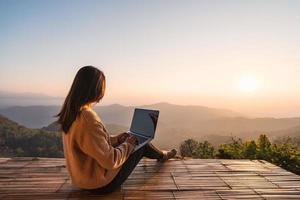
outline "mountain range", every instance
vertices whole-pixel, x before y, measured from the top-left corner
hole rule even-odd
[[[188,138],[201,139],[207,139],[216,144],[229,140],[231,135],[249,139],[257,136],[262,133],[265,133],[272,137],[287,135],[291,132],[295,136],[299,135],[300,125],[300,118],[250,118],[240,113],[229,110],[223,109],[210,108],[202,106],[185,106],[166,103],[157,103],[157,104],[137,106],[141,108],[156,109],[160,110],[160,113],[155,140],[153,142],[161,147],[168,148],[175,146],[178,147],[181,142]],[[56,118],[52,117],[59,112],[60,106],[13,106],[6,108],[0,109],[0,113],[10,119],[24,126],[31,128],[42,128],[49,131],[57,131],[58,129],[54,122]],[[125,106],[116,104],[105,106],[94,106],[93,108],[98,114],[103,122],[111,132],[116,133],[128,130],[130,125],[133,113],[135,107],[131,106]]]

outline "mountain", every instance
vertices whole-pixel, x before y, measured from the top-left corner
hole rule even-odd
[[[16,131],[20,129],[24,128],[26,127],[21,126],[17,123],[1,115],[0,116],[0,127],[5,128],[14,129],[12,130]]]
[[[0,116],[0,157],[26,156],[49,157],[63,157],[62,134],[57,124],[53,123],[48,126],[41,129],[33,129],[27,128],[1,115]],[[106,126],[109,130],[110,133],[120,133],[124,131],[128,130],[128,128],[122,126],[110,124]]]
[[[24,126],[31,128],[41,128],[41,127],[49,125],[51,122],[55,121],[54,115],[56,115],[59,111],[59,107],[57,106],[12,106],[14,107],[5,108],[0,110],[0,114],[1,114],[18,123]]]
[[[30,129],[20,125],[17,123],[4,117],[5,116],[0,115],[0,157],[23,156],[53,157],[62,157],[63,155],[61,133],[37,129]]]
[[[297,126],[290,128],[286,129],[273,132],[273,135],[280,136],[288,136],[294,138],[299,138],[300,140],[300,125],[298,126]]]
[[[110,134],[118,134],[122,132],[126,132],[128,129],[128,127],[115,124],[105,124],[106,129],[107,129]],[[42,128],[42,130],[50,131],[55,132],[61,132],[61,130],[60,125],[56,122],[55,122],[51,123],[51,124],[47,126]]]
[[[160,103],[156,104],[140,106],[137,107],[156,109],[160,110],[160,120],[162,123],[171,124],[181,123],[184,119],[186,125],[187,124],[193,125],[200,120],[204,120],[215,119],[223,117],[229,117],[242,116],[242,115],[229,110],[219,109],[210,108],[201,106],[186,106],[176,105],[165,103]],[[0,113],[17,122],[27,127],[34,128],[40,128],[46,126],[55,121],[54,115],[55,115],[59,112],[60,108],[59,106],[15,106],[1,109],[0,108]],[[103,122],[110,124],[116,124],[128,127],[130,125],[133,113],[135,107],[131,106],[124,106],[117,104],[114,104],[106,106],[95,106],[94,109],[99,115]],[[185,119],[189,119],[188,121]]]
[[[149,105],[137,106],[143,108],[156,109],[160,110],[160,115],[155,138],[153,142],[161,147],[168,148],[175,146],[178,147],[180,143],[186,139],[191,138],[201,140],[208,139],[215,145],[228,141],[231,135],[241,137],[247,139],[256,137],[262,133],[266,133],[269,137],[281,135],[285,132],[286,134],[295,127],[300,126],[300,118],[249,118],[239,113],[224,109],[218,109],[201,106],[184,106],[165,103],[158,103]],[[39,128],[44,127],[43,130],[57,130],[52,122],[56,120],[53,116],[59,112],[60,106],[15,106],[3,109],[0,109],[0,113],[24,126],[32,128]],[[124,106],[116,104],[105,106],[95,106],[94,109],[98,114],[111,133],[119,133],[127,130],[130,125],[134,109],[134,106]]]

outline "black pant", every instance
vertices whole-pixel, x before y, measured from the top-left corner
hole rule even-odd
[[[163,155],[162,151],[161,151],[155,147],[150,143],[148,143],[148,144],[142,147],[130,155],[129,157],[122,166],[120,170],[116,176],[110,183],[103,187],[95,189],[89,189],[88,191],[93,192],[91,193],[103,194],[112,192],[116,189],[121,186],[121,185],[128,177],[142,158],[145,157],[152,159],[160,159],[164,156]]]

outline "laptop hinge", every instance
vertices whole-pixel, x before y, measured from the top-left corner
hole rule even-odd
[[[134,134],[135,135],[137,135],[144,138],[151,138],[153,137],[149,137],[142,135],[141,134],[130,131],[127,132]]]

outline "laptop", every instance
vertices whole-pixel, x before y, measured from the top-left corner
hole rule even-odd
[[[130,129],[127,133],[136,137],[137,139],[137,143],[134,150],[135,151],[139,149],[145,145],[153,139],[154,137],[157,124],[159,115],[159,111],[157,110],[151,110],[136,108],[134,111],[133,119],[132,120]]]

